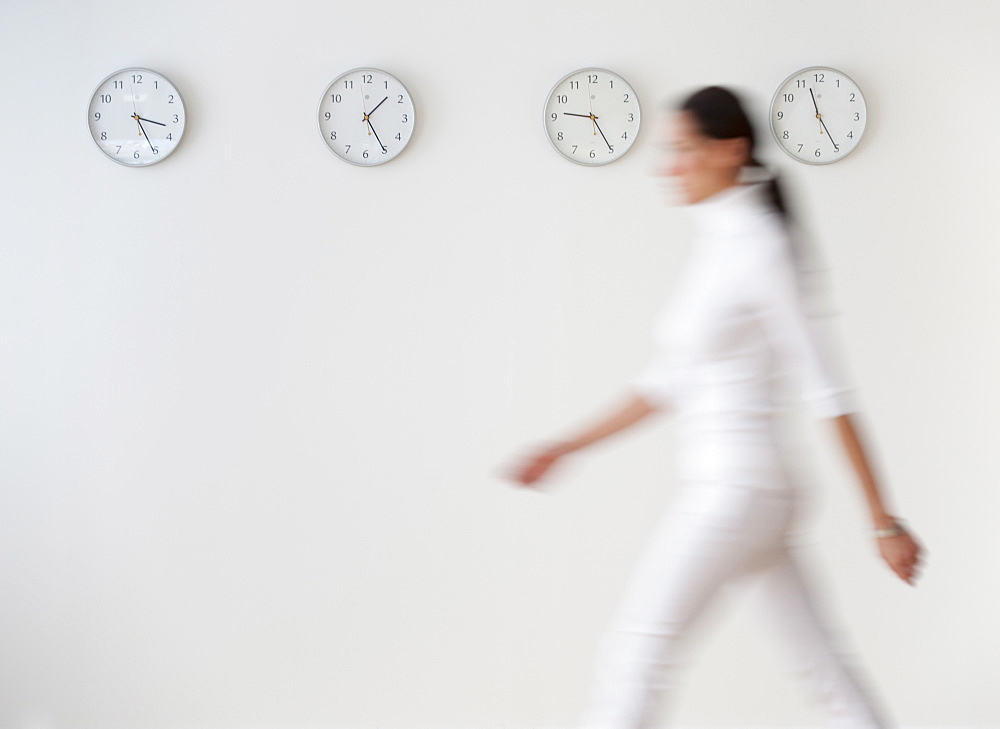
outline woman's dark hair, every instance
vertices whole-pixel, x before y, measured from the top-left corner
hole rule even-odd
[[[754,129],[737,95],[728,89],[716,85],[702,89],[692,94],[680,105],[679,110],[690,114],[704,135],[714,139],[731,139],[745,137],[749,140],[749,167],[767,169],[756,159],[755,150],[756,139]],[[772,175],[768,181],[768,189],[770,200],[785,221],[789,222],[790,215],[786,203],[776,176]]]

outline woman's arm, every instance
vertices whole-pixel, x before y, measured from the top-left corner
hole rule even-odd
[[[885,503],[885,498],[876,481],[867,457],[854,424],[850,415],[844,414],[833,418],[842,444],[861,484],[874,529],[885,529],[890,528],[896,523]]]
[[[538,480],[560,457],[588,446],[624,429],[654,412],[657,408],[633,392],[622,405],[588,427],[568,438],[547,444],[527,458],[509,473],[509,477],[523,485],[528,485]]]
[[[646,417],[656,410],[654,406],[633,392],[621,406],[575,435],[563,441],[565,453],[582,449],[620,431]]]
[[[850,413],[855,412],[853,390],[833,365],[834,359],[829,332],[824,336],[816,318],[807,315],[794,266],[785,240],[778,237],[776,246],[764,246],[753,270],[753,289],[763,323],[780,358],[800,374],[800,386],[814,413],[834,420],[842,443],[858,476],[875,529],[891,530],[884,535],[876,534],[879,551],[892,570],[912,586],[922,548],[894,519],[876,482]]]
[[[862,487],[874,528],[880,530],[901,527],[891,514],[885,502],[885,498],[878,485],[851,416],[847,414],[843,414],[833,419],[844,448],[853,466]],[[897,575],[911,585],[916,577],[922,549],[913,536],[905,531],[895,535],[877,538],[878,547],[883,558]]]

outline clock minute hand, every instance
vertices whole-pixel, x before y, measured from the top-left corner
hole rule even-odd
[[[814,93],[812,88],[810,88],[810,92],[815,111],[816,111],[816,117],[819,121],[823,129],[830,140],[835,152],[839,152],[839,145],[833,140],[818,108]]]
[[[596,117],[591,117],[595,120],[594,123],[597,129],[600,133],[605,142],[609,148],[610,151],[613,152],[613,148],[608,141],[606,137],[596,121]]]
[[[136,113],[133,117],[136,121],[143,135],[146,139],[152,151],[154,149],[152,144],[141,123],[140,118]]]
[[[370,114],[366,116],[366,121],[369,127],[376,138],[382,151],[385,152],[387,149],[381,142],[369,118]]]
[[[839,152],[839,146],[832,138],[832,134],[831,136],[828,129],[826,126],[824,121],[820,117],[820,122],[823,127],[826,131],[828,137],[833,145],[835,152]]]

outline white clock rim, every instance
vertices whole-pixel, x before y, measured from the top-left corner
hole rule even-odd
[[[797,70],[785,78],[776,88],[769,106],[769,125],[772,137],[779,148],[794,160],[804,164],[820,167],[827,166],[843,160],[850,156],[858,147],[867,125],[867,103],[859,85],[854,81],[852,77],[836,68],[827,66],[809,66]],[[781,143],[774,125],[774,106],[778,96],[781,91],[789,81],[802,74],[818,70],[832,72],[838,74],[846,79],[857,88],[865,108],[865,120],[861,135],[855,144],[842,156],[824,161],[813,161],[801,158],[793,154]]]
[[[137,66],[133,67],[125,67],[114,72],[105,77],[94,89],[90,98],[91,105],[98,92],[105,83],[120,74],[132,71],[139,71],[154,74],[171,86],[176,94],[181,106],[182,111],[186,111],[186,107],[179,89],[172,81],[159,71],[146,67]],[[116,163],[132,169],[151,167],[162,162],[171,156],[180,144],[181,139],[165,154],[161,157],[145,164],[136,164],[117,159],[108,154],[100,144],[94,132],[89,113],[90,108],[88,105],[88,126],[95,144],[104,156]],[[185,114],[183,127],[186,132],[187,119]],[[184,130],[180,136],[183,138]]]
[[[321,96],[316,113],[317,127],[325,147],[339,159],[354,166],[364,168],[374,168],[385,164],[399,157],[410,144],[416,129],[416,105],[411,94],[405,84],[395,75],[380,68],[372,67],[357,67],[339,74],[328,85]],[[410,102],[412,109],[411,131],[406,144],[394,155],[388,159],[366,164],[347,159],[339,154],[328,144],[322,129],[322,109],[327,94],[333,86],[351,74],[369,71],[380,73],[392,79],[401,86]]]
[[[618,73],[607,68],[587,66],[577,69],[565,75],[553,85],[545,99],[542,112],[543,129],[547,140],[560,156],[573,163],[585,167],[592,168],[604,166],[615,162],[621,159],[631,150],[638,138],[641,127],[641,103],[633,85]],[[548,124],[546,114],[549,103],[558,87],[573,76],[590,71],[610,74],[625,84],[633,93],[639,114],[638,128],[634,137],[628,148],[618,156],[599,162],[588,162],[567,156],[555,143],[548,132]]]

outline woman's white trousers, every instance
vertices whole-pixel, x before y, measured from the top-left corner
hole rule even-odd
[[[889,726],[857,673],[838,645],[838,640],[806,582],[788,535],[802,498],[797,491],[764,489],[706,481],[687,481],[682,483],[674,502],[657,527],[634,571],[619,610],[601,645],[593,700],[582,721],[584,729],[648,729],[669,705],[693,627],[724,583],[743,576],[759,582],[763,613],[787,647],[795,672],[801,674],[830,713],[831,725],[840,729],[869,729]],[[726,687],[718,688],[719,701],[726,701]]]

